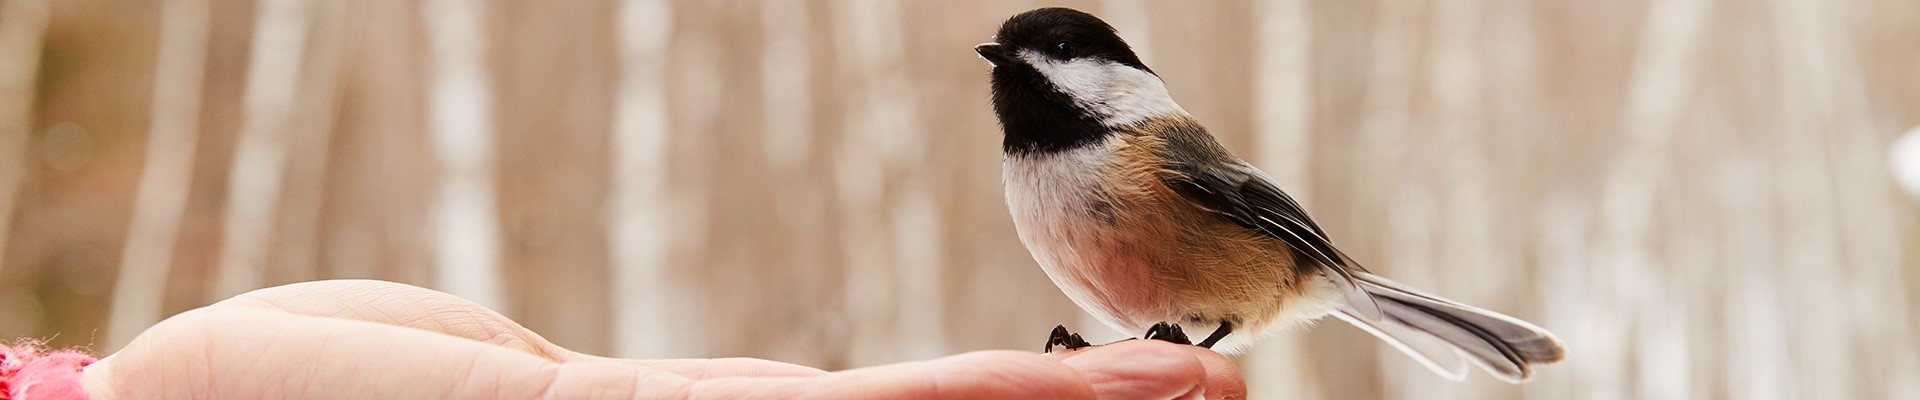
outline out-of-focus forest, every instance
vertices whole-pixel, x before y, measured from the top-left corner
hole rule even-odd
[[[1044,276],[1015,237],[1001,192],[999,134],[987,103],[986,65],[971,52],[1006,17],[1043,3],[934,1],[0,0],[0,338],[36,337],[106,353],[163,317],[254,288],[319,278],[378,278],[442,289],[496,308],[565,347],[629,357],[749,356],[840,369],[986,349],[1038,349],[1048,328],[1062,322],[1106,341],[1123,337],[1085,318]],[[1466,383],[1446,382],[1364,333],[1337,322],[1274,337],[1240,360],[1258,398],[1895,398],[1920,393],[1919,205],[1894,183],[1888,145],[1920,122],[1920,2],[1908,0],[1630,1],[1168,1],[1062,1],[1110,20],[1166,81],[1177,98],[1230,148],[1276,176],[1352,256],[1380,274],[1454,298],[1537,322],[1562,336],[1571,358],[1517,387],[1475,373]]]

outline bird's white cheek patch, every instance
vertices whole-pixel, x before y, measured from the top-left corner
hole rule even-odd
[[[1170,97],[1164,84],[1159,78],[1145,71],[1109,61],[1093,59],[1056,60],[1036,52],[1022,49],[1019,53],[1020,57],[1039,71],[1055,86],[1073,98],[1077,105],[1099,117],[1104,126],[1115,127],[1129,125],[1154,118],[1185,114],[1184,110]]]

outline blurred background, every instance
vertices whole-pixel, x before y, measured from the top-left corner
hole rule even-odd
[[[378,278],[438,288],[494,307],[562,345],[586,352],[633,357],[751,356],[838,370],[985,349],[1036,350],[1058,322],[1107,341],[1125,336],[1086,319],[1045,277],[1016,238],[1001,194],[999,134],[987,103],[986,64],[970,52],[1006,17],[1043,3],[918,1],[0,0],[0,338],[33,337],[108,353],[160,318],[254,288],[321,278]],[[1229,147],[1279,178],[1349,253],[1384,276],[1539,323],[1562,336],[1571,357],[1518,387],[1474,373],[1467,383],[1445,382],[1361,331],[1339,323],[1276,336],[1240,360],[1258,398],[1895,398],[1920,393],[1920,278],[1916,200],[1900,191],[1901,166],[1920,166],[1920,154],[1893,150],[1900,135],[1920,123],[1920,1],[1382,1],[1158,2],[1118,0],[1060,2],[1104,16],[1135,44],[1181,102]]]

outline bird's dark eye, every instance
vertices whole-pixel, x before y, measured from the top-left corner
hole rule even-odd
[[[1071,42],[1062,41],[1057,43],[1055,47],[1058,53],[1062,55],[1072,55],[1074,48]]]

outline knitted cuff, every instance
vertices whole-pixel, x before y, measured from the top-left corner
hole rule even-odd
[[[78,350],[47,350],[37,342],[23,341],[10,346],[0,343],[0,400],[84,400],[88,398],[81,385],[80,379],[82,369],[97,359]]]

